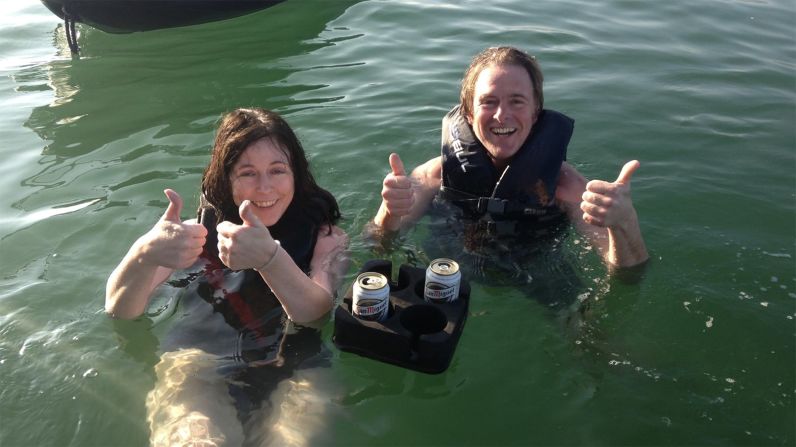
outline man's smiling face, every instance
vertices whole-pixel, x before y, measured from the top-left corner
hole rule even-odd
[[[479,74],[475,84],[473,99],[473,116],[468,118],[476,136],[484,146],[498,169],[502,170],[517,152],[530,134],[537,117],[537,106],[529,74],[524,68],[516,65],[494,65],[487,67]]]

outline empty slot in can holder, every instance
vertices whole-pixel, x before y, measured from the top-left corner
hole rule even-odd
[[[411,306],[403,310],[399,319],[402,326],[408,330],[415,336],[418,336],[442,331],[447,324],[447,320],[443,312],[433,305],[417,305]]]

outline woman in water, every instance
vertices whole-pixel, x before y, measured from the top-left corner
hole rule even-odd
[[[303,148],[291,128],[277,113],[259,109],[238,109],[226,115],[219,126],[209,164],[203,175],[199,220],[181,221],[182,198],[173,190],[164,190],[170,202],[164,214],[151,230],[137,239],[107,282],[105,308],[115,318],[132,319],[143,314],[156,290],[180,268],[193,272],[180,304],[179,331],[173,331],[161,345],[165,352],[156,368],[159,382],[147,399],[153,444],[195,440],[236,443],[245,436],[241,429],[281,380],[289,377],[305,361],[321,350],[318,330],[306,326],[321,319],[332,309],[336,290],[348,264],[344,255],[349,239],[336,224],[341,214],[333,196],[314,182]],[[223,383],[228,392],[215,396],[205,382]],[[219,399],[231,403],[226,410]]]

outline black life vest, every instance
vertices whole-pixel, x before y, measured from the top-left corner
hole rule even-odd
[[[541,225],[562,220],[563,213],[555,202],[555,191],[562,163],[566,158],[567,147],[574,129],[574,120],[556,111],[542,110],[531,134],[514,156],[502,174],[494,166],[485,148],[475,136],[471,127],[456,105],[443,119],[441,144],[442,164],[441,197],[453,203],[463,211],[465,217],[487,223],[489,232],[512,233],[519,222]]]

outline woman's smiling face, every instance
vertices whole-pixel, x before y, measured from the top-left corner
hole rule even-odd
[[[477,137],[489,153],[496,167],[503,170],[528,137],[537,118],[537,106],[529,73],[523,68],[516,65],[493,65],[484,68],[478,76],[475,84],[472,109],[474,114],[468,119]]]
[[[277,223],[293,200],[295,189],[294,175],[286,152],[269,138],[263,138],[249,145],[233,166],[230,175],[231,186],[234,203],[238,206],[245,200],[250,200],[256,215],[267,226],[272,226]]]

